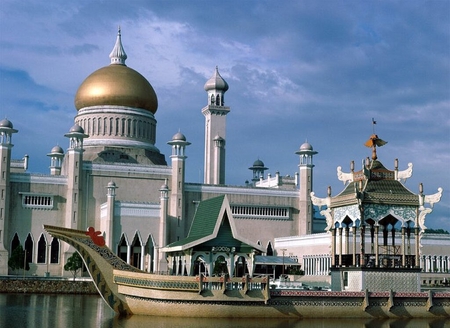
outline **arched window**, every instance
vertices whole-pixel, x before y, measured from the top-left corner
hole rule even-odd
[[[147,266],[146,271],[149,272],[153,272],[154,270],[154,256],[153,258],[155,248],[154,247],[154,242],[152,236],[150,235],[147,239],[146,245],[145,249],[147,258]]]
[[[269,241],[266,252],[267,257],[268,256],[273,256],[273,250],[271,242]]]
[[[50,259],[50,263],[55,264],[59,263],[59,253],[60,247],[59,242],[57,238],[53,238],[52,242],[51,243],[51,250]]]
[[[121,239],[118,245],[118,251],[117,253],[120,258],[125,261],[127,261],[127,243],[125,237],[125,235],[122,235]]]
[[[214,95],[211,95],[211,99],[210,100],[212,105],[214,105],[215,101],[215,99]]]
[[[43,234],[41,236],[38,242],[37,262],[38,263],[46,263],[47,245]]]
[[[137,233],[134,238],[131,250],[131,265],[135,266],[136,268],[140,268],[141,258],[141,242]]]
[[[18,236],[16,232],[11,243],[11,253],[20,245],[20,241]]]
[[[30,233],[29,233],[25,242],[26,260],[27,263],[32,263],[33,261],[33,241]]]
[[[221,256],[218,256],[214,264],[213,275],[217,275],[220,276],[224,274],[228,273],[228,269],[226,261],[224,256],[220,255]]]
[[[216,105],[219,106],[221,105],[220,99],[220,95],[217,95],[216,98]]]

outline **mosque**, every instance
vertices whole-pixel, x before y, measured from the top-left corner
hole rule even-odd
[[[151,84],[142,75],[125,64],[127,57],[123,47],[120,30],[110,56],[110,64],[95,71],[82,82],[75,95],[76,114],[72,128],[67,132],[68,146],[66,152],[59,146],[53,147],[47,155],[50,163],[49,174],[27,173],[28,158],[11,159],[13,135],[19,132],[7,118],[0,121],[0,191],[0,275],[13,274],[7,263],[13,249],[20,245],[26,250],[26,260],[31,268],[25,275],[67,276],[63,266],[74,251],[69,246],[50,236],[43,228],[43,224],[83,230],[93,227],[104,235],[106,244],[126,262],[147,272],[163,272],[168,270],[164,246],[184,239],[188,234],[200,202],[226,194],[235,227],[241,236],[258,247],[266,256],[279,255],[299,263],[306,276],[333,276],[331,268],[335,268],[338,278],[343,275],[339,268],[377,266],[382,265],[414,269],[427,268],[448,273],[450,263],[449,238],[434,239],[428,244],[424,242],[425,217],[440,198],[442,188],[434,195],[413,194],[400,183],[411,175],[412,165],[405,171],[386,169],[376,158],[368,161],[361,171],[348,173],[338,172],[347,186],[339,195],[319,199],[313,192],[313,158],[317,153],[307,141],[294,151],[299,157],[299,171],[292,177],[264,175],[267,169],[260,159],[251,165],[252,180],[244,186],[229,186],[225,181],[226,116],[232,111],[225,103],[225,94],[229,87],[216,67],[211,77],[205,84],[206,104],[201,110],[205,118],[204,183],[191,183],[184,180],[189,142],[181,132],[176,132],[167,143],[173,151],[167,160],[156,145],[158,98]],[[378,245],[379,230],[383,237],[382,245]],[[270,262],[256,263],[267,267]],[[386,192],[395,195],[384,198]]]

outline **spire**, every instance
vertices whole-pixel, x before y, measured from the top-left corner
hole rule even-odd
[[[125,65],[125,61],[127,58],[127,56],[123,48],[121,40],[121,30],[119,25],[118,32],[116,42],[114,47],[109,56],[111,60],[111,64],[116,64]]]

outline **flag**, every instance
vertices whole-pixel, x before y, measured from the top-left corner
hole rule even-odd
[[[375,122],[374,118],[372,118],[372,124],[376,124],[376,120]]]

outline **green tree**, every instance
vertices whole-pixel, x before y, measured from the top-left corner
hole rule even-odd
[[[75,278],[79,270],[80,271],[81,269],[83,264],[82,259],[78,252],[74,252],[71,257],[70,256],[67,260],[67,262],[64,266],[64,270],[69,271],[71,271],[73,275],[73,279],[75,282]]]
[[[25,257],[25,251],[21,245],[18,245],[13,251],[8,261],[8,266],[13,270],[20,269],[24,269],[28,271],[30,268],[28,262],[25,262],[26,258]]]

